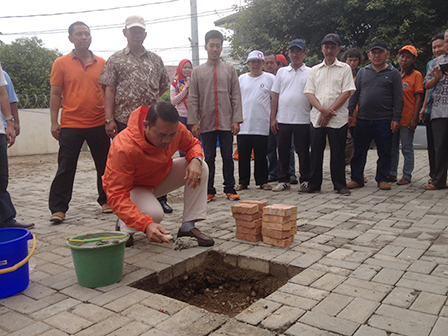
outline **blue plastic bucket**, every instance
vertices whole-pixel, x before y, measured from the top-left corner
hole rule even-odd
[[[33,235],[27,229],[19,228],[8,228],[4,229],[0,229],[0,298],[4,298],[21,292],[29,285],[29,270],[28,261],[34,252],[36,244],[35,236],[34,239],[34,245],[29,255],[28,252],[28,240],[33,239]]]

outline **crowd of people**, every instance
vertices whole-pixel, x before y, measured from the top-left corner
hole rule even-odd
[[[90,52],[91,37],[89,27],[79,20],[68,27],[69,39],[75,49],[54,61],[51,76],[51,134],[59,141],[58,168],[49,193],[50,223],[59,224],[65,220],[72,194],[78,158],[84,141],[88,143],[97,173],[98,202],[103,213],[115,213],[118,217],[115,229],[131,234],[128,246],[133,244],[133,233],[144,232],[150,242],[168,242],[168,231],[160,224],[165,214],[173,211],[167,202],[167,193],[184,186],[183,221],[176,235],[196,238],[201,246],[213,246],[214,240],[197,229],[195,223],[206,218],[206,203],[216,200],[215,175],[216,148],[219,144],[224,182],[222,187],[226,198],[233,201],[240,200],[239,192],[249,188],[251,179],[251,162],[253,158],[255,186],[264,191],[281,192],[291,190],[291,184],[299,184],[300,193],[320,192],[323,180],[324,149],[330,145],[330,170],[334,191],[347,197],[353,189],[363,187],[367,182],[364,173],[367,155],[374,139],[378,157],[375,179],[379,189],[390,190],[392,182],[402,186],[411,183],[414,166],[413,136],[419,120],[426,123],[428,144],[429,178],[426,191],[446,188],[448,159],[448,31],[435,36],[431,42],[435,58],[428,63],[426,78],[414,66],[418,55],[416,46],[406,45],[399,50],[399,69],[388,63],[390,52],[386,42],[377,40],[371,43],[368,54],[370,64],[359,69],[364,60],[359,49],[349,49],[338,59],[343,47],[340,35],[328,33],[321,42],[322,62],[311,68],[304,63],[308,50],[305,41],[295,38],[288,47],[289,65],[284,55],[254,50],[247,55],[248,72],[238,76],[236,68],[221,60],[224,36],[213,29],[205,35],[206,62],[194,68],[190,60],[182,59],[171,82],[161,57],[142,47],[147,35],[145,21],[139,15],[126,18],[124,33],[128,46],[114,54],[106,61]],[[6,147],[12,145],[20,130],[14,90],[0,71],[0,103],[5,122],[0,124],[0,227],[33,227],[15,220],[16,213],[7,190],[8,178]],[[238,183],[234,180],[233,137],[237,138],[238,158]],[[400,179],[398,170],[400,144],[404,162]],[[171,103],[161,102],[160,98],[169,89]],[[295,173],[295,152],[299,157],[298,179]],[[349,163],[351,180],[346,183],[346,167]]]

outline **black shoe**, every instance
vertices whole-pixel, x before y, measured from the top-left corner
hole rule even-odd
[[[16,221],[9,227],[14,228],[23,228],[28,229],[33,228],[35,224],[34,223],[24,224],[26,223],[21,223],[17,221]]]
[[[166,201],[159,201],[161,206],[162,206],[164,214],[165,213],[172,213],[173,211],[173,209],[168,205]]]
[[[290,184],[295,185],[299,184],[298,183],[298,180],[293,178],[291,179],[290,180]]]
[[[351,191],[347,188],[343,188],[337,191],[337,192],[342,195],[344,196],[348,196],[351,195]]]
[[[307,187],[306,188],[302,188],[297,191],[300,193],[316,193],[320,191],[321,190],[314,190]]]

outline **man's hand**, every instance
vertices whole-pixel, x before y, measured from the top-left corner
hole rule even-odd
[[[392,133],[396,133],[399,129],[400,127],[400,123],[395,121],[391,121],[391,127]]]
[[[432,72],[434,76],[437,80],[440,80],[443,76],[444,75],[441,70],[440,66],[436,66],[433,70],[433,72]]]
[[[16,135],[17,136],[19,136],[20,132],[20,124],[18,120],[15,120],[14,123],[14,127]]]
[[[192,130],[191,131],[194,137],[198,138],[200,134],[201,130],[200,129],[200,125],[198,124],[196,124],[192,126]]]
[[[14,128],[10,125],[9,124],[11,124],[13,123],[9,122],[8,123],[8,126],[5,131],[6,138],[7,140],[8,148],[12,146],[15,142],[16,134]],[[1,120],[0,122],[2,122]]]
[[[117,127],[115,122],[113,121],[115,120],[111,120],[106,126],[105,124],[105,130],[107,135],[112,139],[117,135]]]
[[[353,122],[354,118],[353,116],[349,116],[348,119],[348,127],[351,127]]]
[[[161,224],[157,223],[150,223],[147,227],[145,231],[148,241],[152,242],[163,243],[168,243],[171,241],[164,235],[170,234],[170,232],[165,229]]]
[[[202,177],[202,172],[201,163],[198,159],[192,159],[188,166],[187,165],[186,172],[184,178],[186,181],[186,186],[188,186],[193,189],[200,185]]]
[[[272,131],[274,135],[276,135],[279,129],[278,123],[276,119],[271,120],[271,125],[270,123],[271,131]]]
[[[238,134],[240,130],[240,126],[239,123],[233,122],[235,123],[232,123],[231,127],[232,133],[233,135],[237,135]]]
[[[58,122],[51,124],[51,132],[53,137],[57,140],[59,140],[59,139],[61,128]]]
[[[408,129],[412,132],[414,132],[418,124],[418,118],[417,120],[414,118],[413,118],[410,123]]]

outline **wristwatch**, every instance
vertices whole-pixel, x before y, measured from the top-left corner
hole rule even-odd
[[[195,159],[199,160],[199,161],[202,167],[203,159],[197,156],[196,156],[192,158]]]
[[[112,121],[115,119],[113,118],[109,119],[106,119],[105,121],[105,125],[107,125]]]
[[[14,122],[15,120],[13,116],[12,115],[3,119],[6,121],[10,121]]]

